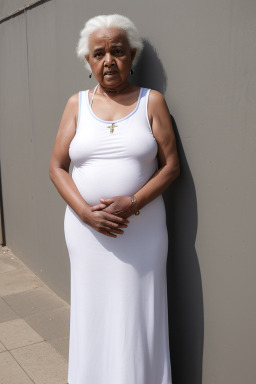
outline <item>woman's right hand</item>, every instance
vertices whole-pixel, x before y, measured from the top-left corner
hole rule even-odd
[[[122,234],[125,232],[120,228],[127,228],[129,220],[123,218],[103,211],[104,210],[93,211],[87,211],[83,213],[80,217],[82,221],[89,225],[97,231],[107,236],[116,238],[118,236],[115,234]]]

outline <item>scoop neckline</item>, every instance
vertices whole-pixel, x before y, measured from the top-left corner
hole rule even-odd
[[[90,112],[93,117],[97,120],[101,122],[109,124],[116,123],[120,122],[127,119],[128,118],[136,112],[139,106],[142,92],[143,87],[140,87],[139,97],[138,98],[136,106],[133,111],[132,110],[129,114],[122,118],[117,120],[104,120],[95,115],[91,108],[89,101],[89,90],[87,90],[86,99],[87,105]]]

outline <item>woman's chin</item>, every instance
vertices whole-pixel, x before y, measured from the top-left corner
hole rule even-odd
[[[115,79],[119,78],[119,74],[117,73],[113,73],[109,74],[105,74],[104,77],[106,79]]]
[[[114,75],[105,75],[103,79],[103,82],[106,84],[117,84],[117,85],[121,83],[122,82],[120,78],[117,74],[112,74]]]
[[[104,86],[113,88],[118,87],[124,83],[126,82],[124,81],[118,76],[107,75],[106,77],[105,75],[101,84]]]

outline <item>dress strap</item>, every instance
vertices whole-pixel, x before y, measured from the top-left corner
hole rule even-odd
[[[90,106],[92,109],[92,105],[94,97],[94,96],[99,85],[98,83],[94,89],[91,101]]]

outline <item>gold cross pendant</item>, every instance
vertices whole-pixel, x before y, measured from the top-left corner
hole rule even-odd
[[[111,123],[113,124],[107,127],[108,128],[110,129],[110,133],[113,133],[114,132],[114,128],[118,126],[114,123]]]

